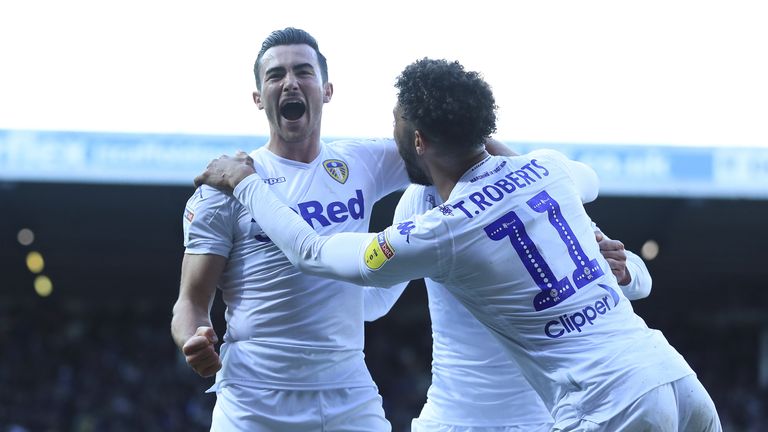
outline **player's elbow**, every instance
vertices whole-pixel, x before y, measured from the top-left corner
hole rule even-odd
[[[652,289],[652,278],[650,275],[646,275],[643,279],[643,283],[639,284],[638,290],[638,294],[640,299],[648,297],[651,293]]]
[[[648,297],[651,292],[652,282],[649,275],[636,275],[637,280],[633,280],[628,286],[621,286],[624,293],[627,298],[632,301],[642,299]]]
[[[588,185],[585,189],[582,194],[582,202],[587,203],[594,201],[598,197],[600,184],[599,178],[596,173],[592,171],[587,183]]]
[[[312,265],[310,260],[306,258],[297,258],[289,259],[296,268],[303,273],[314,274],[313,270],[317,267]]]

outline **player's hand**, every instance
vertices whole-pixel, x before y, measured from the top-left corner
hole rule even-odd
[[[219,189],[231,193],[240,181],[249,175],[255,173],[253,159],[246,152],[238,151],[234,157],[223,155],[211,161],[204,172],[194,178],[194,183],[196,187],[205,184]]]
[[[625,249],[623,243],[617,240],[610,239],[600,231],[595,231],[595,236],[600,248],[600,252],[607,261],[612,271],[620,285],[628,285],[631,281],[631,276],[627,269],[626,265],[627,257],[625,253]]]
[[[220,358],[218,354],[215,350],[215,344],[219,341],[212,327],[200,326],[193,336],[188,339],[182,347],[182,351],[185,356],[187,362],[201,377],[209,377],[215,374],[222,366]]]

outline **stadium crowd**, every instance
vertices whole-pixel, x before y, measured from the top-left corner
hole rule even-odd
[[[69,299],[54,296],[24,300],[3,297],[0,305],[0,432],[208,431],[215,395],[204,393],[213,380],[199,378],[185,363],[169,336],[170,302],[144,297],[128,302],[119,300],[106,304],[85,298]],[[388,316],[368,325],[366,332],[366,360],[384,400],[384,408],[395,432],[408,431],[411,420],[422,406],[430,379],[429,367],[431,342],[423,286],[411,286]],[[757,333],[723,328],[720,334],[702,334],[669,316],[668,322],[661,322],[665,332],[697,370],[700,378],[710,391],[720,413],[724,430],[732,432],[755,432],[768,430],[768,390],[757,385]],[[638,308],[651,310],[652,300]]]

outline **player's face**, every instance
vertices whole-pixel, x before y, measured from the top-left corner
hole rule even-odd
[[[420,157],[416,152],[415,143],[415,129],[410,121],[403,116],[398,104],[393,111],[394,119],[394,128],[393,135],[396,142],[400,156],[404,161],[409,180],[413,183],[421,185],[432,185],[432,182],[423,167]]]
[[[321,72],[315,51],[307,45],[282,45],[270,48],[262,56],[260,68],[261,91],[254,92],[254,100],[259,108],[265,110],[270,126],[271,133],[288,142],[294,142],[306,139],[314,133],[319,136],[323,104],[330,101],[333,86],[329,83],[323,84]]]

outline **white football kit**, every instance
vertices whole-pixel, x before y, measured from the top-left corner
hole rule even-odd
[[[371,286],[390,286],[402,281],[426,276],[445,286],[496,338],[519,365],[522,374],[536,391],[554,418],[554,429],[565,429],[584,421],[599,425],[610,421],[629,407],[641,406],[656,413],[679,409],[666,403],[647,407],[640,401],[643,396],[657,388],[695,374],[659,331],[649,329],[641,318],[634,313],[601,254],[583,203],[597,198],[597,177],[593,170],[552,150],[542,150],[515,157],[489,156],[467,171],[455,186],[445,204],[375,234],[346,233],[320,237],[251,175],[238,185],[234,194],[302,271]],[[702,386],[700,398],[708,399],[710,407],[694,415],[717,419],[714,407]],[[719,423],[705,430],[718,430]]]
[[[249,423],[227,423],[227,418],[249,418],[248,405],[241,412],[236,401],[225,399],[240,389],[321,390],[367,387],[385,425],[374,430],[388,430],[379,395],[364,362],[364,333],[361,290],[346,283],[301,273],[292,265],[252,218],[247,209],[231,196],[204,185],[187,202],[184,221],[186,254],[214,254],[227,257],[227,263],[219,283],[226,310],[227,327],[221,348],[222,369],[216,374],[216,384],[208,391],[217,391],[217,403],[214,413],[214,429],[226,430],[228,426],[250,431]],[[262,169],[261,182],[288,204],[319,233],[327,234],[346,231],[368,232],[373,203],[392,192],[404,188],[409,181],[393,140],[350,140],[322,144],[319,156],[312,163],[303,163],[279,157],[263,147],[250,154]],[[218,413],[229,408],[238,413]],[[238,387],[223,392],[228,385]]]
[[[419,417],[413,421],[411,431],[416,432],[470,431],[474,432],[551,431],[552,418],[540,398],[525,380],[516,364],[486,328],[441,284],[426,277],[425,284],[427,289],[433,339],[432,358],[432,380],[427,395],[427,400]],[[433,186],[410,185],[399,200],[393,219],[393,225],[409,220],[442,204],[442,200]],[[364,308],[366,321],[372,321],[387,313],[405,288],[386,288],[364,287]],[[627,250],[627,270],[632,276],[630,284],[619,286],[630,300],[647,297],[651,289],[651,278],[641,258]]]

